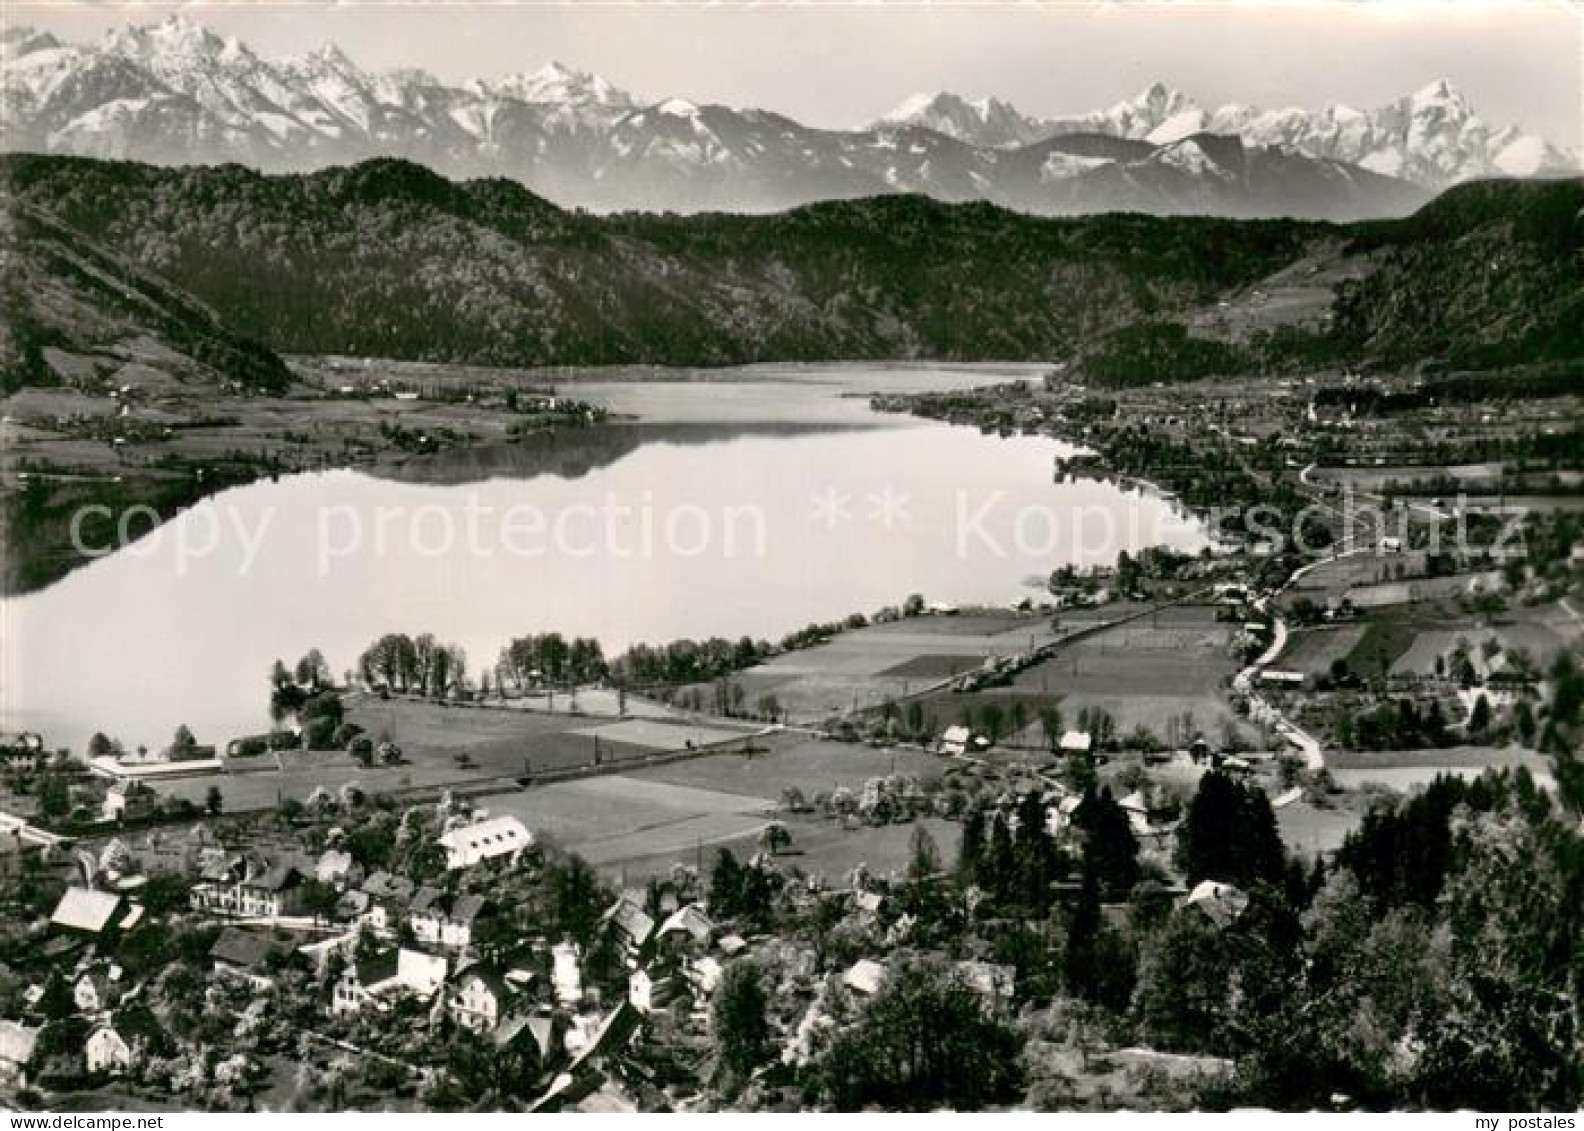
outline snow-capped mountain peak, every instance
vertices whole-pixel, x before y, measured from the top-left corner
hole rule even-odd
[[[535,71],[510,76],[490,86],[497,94],[530,103],[555,103],[630,108],[635,104],[633,98],[602,77],[569,67],[558,61],[552,61]]]
[[[969,144],[999,148],[1027,144],[1043,136],[1038,122],[1020,113],[1014,106],[991,97],[968,99],[949,91],[930,94],[914,94],[880,119],[875,126],[900,125],[921,126]]]
[[[1424,196],[1414,186],[1372,178],[1353,166],[1434,189],[1469,177],[1543,173],[1571,166],[1570,156],[1517,128],[1486,125],[1454,84],[1440,79],[1373,110],[1340,105],[1313,110],[1226,105],[1211,110],[1163,81],[1087,115],[1043,120],[994,97],[939,92],[912,96],[867,130],[812,129],[775,112],[631,95],[598,76],[557,61],[501,79],[451,83],[417,70],[364,71],[334,43],[291,59],[271,61],[179,14],[152,24],[115,28],[94,43],[71,46],[35,29],[8,27],[0,40],[0,101],[7,148],[179,163],[240,161],[270,170],[313,168],[383,156],[410,157],[448,175],[511,175],[565,203],[598,207],[716,207],[754,210],[878,192],[921,192],[952,200],[983,199],[1036,211],[1080,211],[1093,206],[1267,214],[1291,207],[1331,219],[1401,209]],[[1269,194],[1256,200],[1249,177],[1269,176]],[[1295,178],[1317,186],[1300,201]]]

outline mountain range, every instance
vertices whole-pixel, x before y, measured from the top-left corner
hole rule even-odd
[[[1523,176],[1574,171],[1578,160],[1545,140],[1512,127],[1495,127],[1482,120],[1460,91],[1442,79],[1378,108],[1362,110],[1339,104],[1315,110],[1293,109],[1266,110],[1236,103],[1206,110],[1186,95],[1157,82],[1136,97],[1084,115],[1043,119],[1027,116],[1009,104],[992,99],[967,100],[950,93],[913,96],[881,120],[889,123],[923,126],[976,146],[1016,147],[1067,134],[1094,133],[1165,146],[1202,133],[1238,136],[1250,145],[1276,147],[1319,158],[1352,164],[1436,190],[1461,181],[1493,176]]]
[[[45,31],[9,27],[0,45],[0,99],[9,150],[126,158],[161,164],[240,162],[264,171],[299,173],[389,155],[417,161],[451,177],[509,176],[556,203],[596,210],[773,211],[821,200],[916,192],[947,201],[986,201],[1046,216],[1106,211],[1344,220],[1407,214],[1445,183],[1492,174],[1548,173],[1569,167],[1572,158],[1541,139],[1483,123],[1457,91],[1442,82],[1377,110],[1261,111],[1239,106],[1203,111],[1184,95],[1159,85],[1109,109],[1065,119],[1036,119],[994,99],[970,102],[951,94],[914,98],[874,125],[846,131],[811,128],[772,111],[639,98],[592,74],[557,64],[499,80],[447,84],[419,70],[365,72],[335,46],[276,62],[177,14],[153,25],[116,28],[94,44],[68,45]]]
[[[385,158],[304,175],[265,175],[239,166],[171,168],[70,157],[0,156],[0,190],[16,214],[6,258],[39,269],[5,281],[6,321],[13,329],[0,360],[10,386],[68,378],[74,355],[138,336],[137,325],[242,387],[278,388],[280,369],[243,347],[250,340],[277,351],[500,365],[619,364],[722,365],[766,360],[1095,358],[1121,380],[1159,370],[1165,380],[1194,375],[1182,356],[1259,372],[1339,364],[1494,366],[1584,356],[1584,268],[1576,253],[1584,234],[1584,180],[1493,181],[1457,186],[1407,219],[1353,224],[1106,214],[1073,218],[1036,218],[982,203],[947,204],[912,195],[825,202],[770,216],[626,214],[605,217],[558,207],[505,178],[452,182],[417,164]],[[1311,320],[1274,322],[1295,289],[1314,294]],[[1267,329],[1228,335],[1214,325],[1248,305]]]

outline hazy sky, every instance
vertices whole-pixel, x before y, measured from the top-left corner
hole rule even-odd
[[[151,21],[178,7],[223,33],[238,35],[267,57],[300,52],[331,39],[364,67],[420,66],[447,80],[498,77],[555,59],[596,72],[643,97],[671,96],[776,109],[815,126],[844,127],[869,121],[916,91],[950,90],[973,96],[991,93],[1037,115],[1086,110],[1129,96],[1158,78],[1210,105],[1236,100],[1268,107],[1342,102],[1370,107],[1444,76],[1460,87],[1487,121],[1521,124],[1567,146],[1584,148],[1584,7],[1580,3],[1396,0],[1314,3],[825,3],[564,3],[356,0],[338,3],[243,0],[189,4],[62,1],[53,3],[6,2],[6,20],[43,26],[69,39],[91,38],[117,23]]]

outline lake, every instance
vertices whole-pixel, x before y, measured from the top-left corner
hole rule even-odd
[[[404,467],[395,477],[347,470],[262,481],[214,495],[163,526],[38,592],[4,601],[4,728],[41,730],[49,744],[79,748],[96,729],[135,745],[164,746],[180,722],[212,744],[266,727],[266,676],[272,661],[319,647],[339,676],[380,633],[426,631],[463,647],[475,676],[514,635],[551,630],[599,638],[610,656],[632,643],[714,635],[777,638],[796,627],[898,604],[912,591],[951,605],[1008,604],[1039,593],[1029,585],[1063,563],[1111,563],[1119,550],[1161,543],[1193,551],[1206,544],[1201,526],[1164,500],[1105,482],[1054,482],[1052,459],[1073,449],[1047,438],[982,436],[975,430],[871,411],[853,392],[962,387],[1005,379],[1008,372],[850,366],[719,375],[703,381],[581,381],[564,389],[640,421],[506,448],[458,452]]]

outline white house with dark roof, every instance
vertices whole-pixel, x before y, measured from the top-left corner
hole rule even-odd
[[[468,894],[454,896],[429,887],[419,889],[411,904],[409,921],[414,936],[420,943],[460,950],[471,947],[474,927],[487,910],[487,900],[482,895]]]
[[[84,1048],[86,1067],[90,1073],[104,1072],[113,1074],[123,1072],[132,1067],[136,1061],[135,1048],[111,1025],[104,1025],[95,1029],[89,1036]]]
[[[209,878],[193,886],[189,899],[192,909],[217,915],[245,918],[277,918],[294,913],[299,906],[302,875],[295,866],[287,864],[272,865],[263,860],[246,856],[233,856],[206,869]]]
[[[459,1024],[476,1032],[492,1032],[507,1015],[517,995],[515,990],[499,971],[490,966],[474,965],[458,973],[446,994],[445,1007],[447,1014]]]
[[[93,1015],[109,1010],[118,996],[114,986],[103,972],[89,971],[80,975],[73,987],[73,1000],[78,1010],[85,1014]]]

